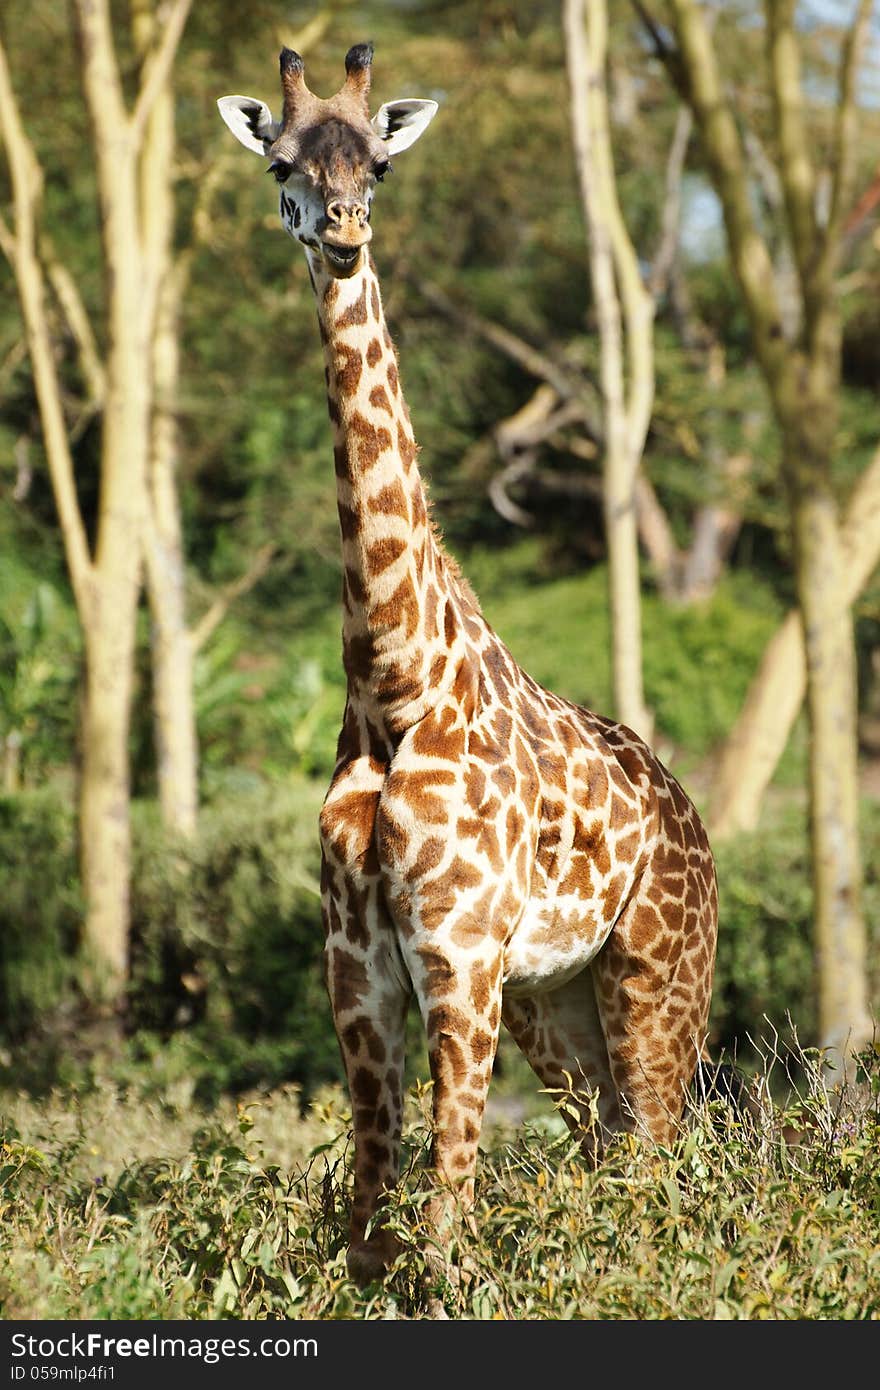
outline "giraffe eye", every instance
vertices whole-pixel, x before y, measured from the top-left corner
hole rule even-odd
[[[393,171],[390,160],[383,160],[375,166],[373,171],[376,181],[382,183],[386,174]]]
[[[273,174],[277,183],[284,183],[290,176],[293,171],[293,165],[284,161],[276,160],[271,163],[267,172]]]

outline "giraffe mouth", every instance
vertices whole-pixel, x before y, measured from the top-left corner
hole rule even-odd
[[[326,264],[331,273],[340,278],[346,278],[352,275],[359,264],[362,246],[339,246],[323,241],[320,246]]]

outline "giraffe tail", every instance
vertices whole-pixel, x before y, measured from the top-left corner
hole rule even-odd
[[[816,1124],[807,1117],[800,1125],[792,1124],[777,1112],[760,1080],[750,1080],[736,1067],[727,1063],[714,1063],[703,1057],[698,1062],[685,1112],[693,1117],[697,1107],[709,1102],[720,1101],[729,1107],[733,1117],[755,1132],[776,1133],[788,1149],[801,1147],[811,1141],[816,1132]]]
[[[736,1067],[728,1063],[716,1063],[704,1058],[699,1060],[691,1086],[690,1108],[718,1100],[729,1107],[737,1119],[758,1124],[761,1118],[761,1109],[756,1095],[746,1076]]]

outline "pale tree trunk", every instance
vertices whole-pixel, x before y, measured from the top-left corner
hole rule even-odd
[[[830,475],[840,371],[840,325],[833,278],[850,175],[854,119],[854,72],[871,5],[863,0],[842,63],[830,210],[824,227],[816,215],[815,176],[803,118],[798,46],[793,24],[793,0],[771,0],[767,5],[768,56],[786,221],[802,297],[800,342],[786,343],[769,251],[755,224],[740,137],[719,77],[713,44],[701,8],[692,0],[670,0],[686,97],[691,101],[723,212],[732,261],[746,305],[756,350],[782,434],[782,472],[789,496],[799,612],[803,631],[810,733],[809,771],[815,944],[819,985],[820,1040],[832,1064],[848,1073],[851,1053],[871,1038],[865,970],[865,929],[861,906],[861,864],[859,855],[855,667],[852,622],[845,592],[840,530]]]
[[[196,251],[211,236],[210,204],[232,162],[225,146],[200,174],[188,245],[174,254],[175,211],[173,188],[176,114],[169,66],[161,61],[168,28],[157,0],[130,0],[134,45],[141,60],[143,87],[155,86],[155,94],[145,126],[139,170],[145,256],[159,290],[152,344],[153,398],[144,536],[145,582],[150,611],[154,730],[159,798],[163,824],[172,833],[190,838],[197,828],[199,749],[194,694],[194,664],[198,651],[224,617],[231,604],[261,579],[275,552],[275,546],[261,547],[247,571],[221,591],[194,628],[187,626],[186,579],[178,483],[179,441],[177,414],[180,368],[180,314]],[[287,41],[304,54],[324,35],[330,22],[330,11],[320,11]],[[156,82],[157,63],[165,78]]]
[[[82,748],[80,824],[83,882],[86,901],[85,950],[101,992],[119,999],[127,977],[130,868],[130,774],[128,745],[141,565],[150,410],[149,348],[156,291],[145,275],[138,218],[137,147],[120,86],[108,5],[75,0],[74,9],[85,98],[90,120],[97,173],[108,322],[108,344],[101,444],[101,476],[95,556],[95,604],[84,629],[86,677]]]
[[[125,107],[107,0],[74,0],[73,11],[98,184],[107,324],[106,362],[97,363],[91,331],[70,277],[56,261],[44,272],[36,247],[42,175],[20,117],[3,50],[0,45],[0,123],[13,188],[14,229],[0,222],[0,243],[14,269],[40,410],[43,438],[85,650],[79,801],[81,876],[86,906],[82,945],[90,994],[115,1008],[122,1006],[128,968],[130,861],[130,780],[128,748],[143,535],[146,515],[151,399],[150,350],[159,284],[155,267],[145,255],[140,218],[138,163],[146,124],[169,71],[191,1],[177,0],[170,8],[156,57],[139,88],[132,112]],[[77,498],[68,431],[46,312],[47,274],[72,325],[89,390],[102,409],[99,494],[93,555],[90,551]]]
[[[198,808],[198,749],[193,682],[193,653],[186,618],[186,581],[177,477],[179,453],[177,418],[179,359],[180,280],[174,260],[174,223],[173,166],[175,147],[174,97],[169,73],[159,90],[145,128],[140,165],[140,185],[144,247],[159,287],[152,343],[153,395],[147,485],[149,503],[143,532],[146,588],[150,612],[154,731],[159,799],[163,823],[172,833],[189,837],[196,831]],[[131,0],[132,28],[145,79],[154,60],[161,33],[154,0]]]
[[[710,834],[717,840],[757,828],[766,791],[783,754],[806,692],[806,674],[803,629],[798,610],[791,610],[768,643],[739,716],[720,753],[712,787],[708,820]],[[880,452],[878,448],[848,501],[839,543],[843,562],[843,599],[846,606],[854,603],[880,562]]]
[[[178,371],[177,304],[175,287],[171,283],[161,295],[153,358],[156,392],[149,477],[151,507],[145,531],[146,578],[151,620],[151,655],[155,738],[160,806],[164,825],[173,832],[190,837],[196,829],[198,809],[198,751],[193,679],[194,651],[186,621],[185,573],[178,493],[176,485],[177,425],[174,409]]]
[[[605,88],[607,17],[605,0],[590,0],[585,27],[584,0],[564,0],[563,12],[575,156],[588,237],[591,280],[599,332],[601,393],[603,406],[603,498],[608,564],[615,716],[650,741],[653,723],[644,699],[642,667],[641,602],[636,501],[637,476],[653,403],[652,298],[642,281],[637,259],[622,218],[616,194]]]

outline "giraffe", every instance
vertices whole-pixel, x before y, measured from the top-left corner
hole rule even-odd
[[[381,1276],[397,1249],[381,1218],[386,1197],[400,1177],[405,1020],[414,993],[424,1025],[432,1082],[431,1220],[442,1233],[453,1209],[471,1210],[482,1121],[502,1020],[546,1088],[575,1088],[567,1119],[595,1159],[603,1136],[626,1129],[663,1144],[673,1137],[704,1048],[718,925],[714,860],[696,809],[650,748],[627,727],[548,692],[520,667],[488,622],[432,522],[370,246],[372,195],[396,156],[420,136],[438,110],[434,101],[406,99],[383,104],[370,118],[372,44],[349,49],[343,86],[327,100],[307,89],[301,56],[286,48],[279,55],[283,103],[280,121],[260,99],[227,95],[217,105],[239,142],[271,161],[284,229],[305,248],[323,345],[343,562],[342,650],[347,696],[332,779],[319,817],[326,981],[352,1105],[355,1174],[347,1268],[361,1284]]]

